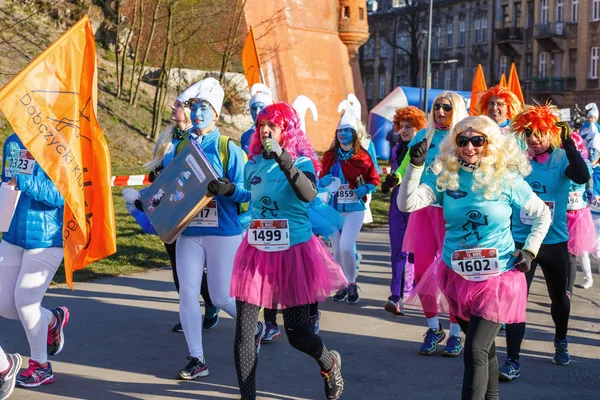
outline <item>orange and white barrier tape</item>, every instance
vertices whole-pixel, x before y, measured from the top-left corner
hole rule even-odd
[[[116,186],[135,186],[148,185],[151,183],[148,175],[134,175],[130,176],[113,176],[111,180],[111,186],[115,187]]]

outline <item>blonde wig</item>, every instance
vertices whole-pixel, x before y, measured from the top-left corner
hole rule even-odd
[[[517,176],[524,177],[531,173],[531,167],[526,152],[522,151],[514,137],[502,134],[497,124],[487,116],[470,116],[457,123],[450,134],[440,143],[440,151],[432,166],[433,172],[438,176],[436,182],[437,190],[441,192],[447,190],[459,190],[459,178],[458,174],[460,166],[458,149],[455,138],[465,131],[471,130],[486,137],[486,142],[482,153],[482,157],[473,172],[474,178],[472,189],[474,193],[481,194],[486,200],[497,200],[505,187],[510,187],[517,180],[509,178]]]
[[[462,96],[454,92],[450,91],[444,91],[437,96],[433,102],[428,118],[428,125],[426,135],[426,137],[430,138],[434,136],[435,130],[435,120],[433,107],[439,99],[445,99],[449,101],[453,108],[452,115],[452,120],[449,129],[452,130],[455,125],[464,118],[468,116],[465,102]]]
[[[146,164],[145,163],[145,167],[152,171],[158,168],[162,165],[164,157],[172,148],[173,134],[178,127],[177,123],[171,123],[162,131],[156,144],[154,155],[154,159]],[[188,107],[184,107],[185,122],[186,126],[191,126],[191,121],[190,110]]]

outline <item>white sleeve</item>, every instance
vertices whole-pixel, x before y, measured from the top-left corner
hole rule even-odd
[[[437,202],[436,196],[432,189],[427,184],[420,184],[420,179],[425,167],[416,168],[409,163],[407,166],[404,177],[399,189],[397,197],[397,203],[400,210],[404,212],[412,212],[426,207]]]
[[[534,193],[533,193],[531,197],[522,208],[530,217],[531,215],[533,221],[531,231],[527,237],[523,248],[529,251],[536,256],[552,222],[551,213],[547,205]]]

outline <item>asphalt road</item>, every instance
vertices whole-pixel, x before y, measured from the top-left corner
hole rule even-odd
[[[51,359],[56,383],[35,389],[16,388],[11,399],[208,399],[239,399],[233,359],[234,322],[224,315],[217,327],[204,333],[204,344],[210,375],[192,382],[176,381],[176,372],[187,364],[187,350],[183,334],[171,333],[171,326],[178,321],[178,301],[169,269],[133,276],[112,278],[76,285],[76,292],[60,287],[49,290],[43,305],[50,308],[65,304],[71,310],[71,320],[66,330],[66,346],[62,353]],[[382,307],[387,297],[390,276],[388,237],[386,227],[361,234],[358,249],[364,256],[359,279],[361,299],[357,305],[327,301],[322,305],[321,335],[327,346],[340,352],[343,360],[343,374],[346,384],[342,400],[459,399],[463,371],[462,358],[450,359],[437,355],[426,357],[418,354],[418,348],[426,329],[426,321],[418,309],[408,309],[406,316],[394,316],[385,312]],[[600,275],[595,267],[596,287],[590,290],[576,289],[573,299],[569,337],[572,362],[567,368],[551,364],[553,352],[553,326],[549,311],[549,301],[541,273],[536,277],[531,292],[528,311],[528,328],[522,351],[522,377],[517,381],[500,384],[501,399],[600,399]],[[284,335],[261,348],[258,371],[258,387],[262,399],[323,399],[323,385],[316,362],[290,347]],[[0,320],[0,344],[7,351],[28,355],[28,347],[19,321]],[[496,341],[502,362],[506,348],[502,332]],[[444,316],[443,323],[446,329],[449,323]]]

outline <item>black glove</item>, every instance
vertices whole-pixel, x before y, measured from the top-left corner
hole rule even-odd
[[[235,185],[231,183],[229,179],[225,178],[218,178],[220,179],[211,181],[208,185],[208,191],[215,196],[224,196],[228,197],[234,194],[235,190]]]
[[[381,191],[384,195],[385,194],[389,193],[390,189],[388,185],[387,186],[386,182],[383,182],[381,185]]]
[[[143,212],[144,212],[143,206],[141,201],[140,199],[136,199],[134,202],[135,207],[139,210]]]
[[[410,149],[410,161],[413,166],[418,167],[423,166],[425,162],[427,151],[428,153],[428,146],[427,139],[423,139],[422,141],[414,145]]]
[[[518,249],[510,255],[516,258],[515,265],[516,269],[524,273],[529,272],[532,262],[535,257],[532,253],[527,250],[522,250]]]
[[[158,169],[150,171],[148,180],[149,178],[150,183],[153,183],[160,174],[162,170],[163,169]]]
[[[555,125],[561,129],[561,141],[564,142],[570,138],[572,130],[568,123],[565,121],[560,121],[555,123]]]
[[[385,178],[385,183],[388,188],[392,188],[396,186],[400,183],[400,179],[394,174],[387,174]]]

